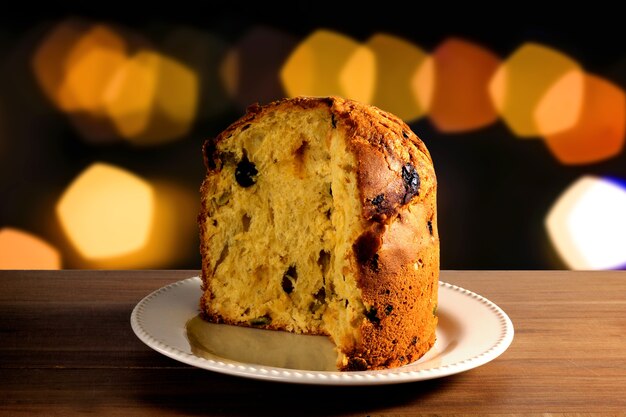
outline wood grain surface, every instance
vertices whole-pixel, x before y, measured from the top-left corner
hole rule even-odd
[[[361,387],[323,387],[259,381],[223,375],[185,365],[165,357],[142,344],[132,332],[129,321],[132,309],[141,298],[163,285],[196,275],[196,271],[0,271],[0,415],[78,415],[91,414],[115,416],[150,415],[339,416],[626,416],[626,272],[504,271],[443,271],[440,279],[479,293],[497,304],[509,315],[515,326],[515,337],[511,346],[502,356],[479,368],[441,379],[393,385]]]

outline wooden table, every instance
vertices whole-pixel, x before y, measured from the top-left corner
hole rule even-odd
[[[356,387],[295,385],[252,380],[224,375],[184,365],[153,351],[138,340],[130,329],[129,318],[134,305],[148,293],[166,284],[195,275],[196,271],[0,271],[0,415],[67,415],[92,413],[115,416],[144,415],[239,415],[260,416],[337,415],[378,416],[436,415],[440,416],[495,415],[626,415],[626,272],[525,272],[443,271],[440,279],[474,291],[490,299],[506,311],[515,325],[515,339],[507,351],[492,362],[461,374],[434,380],[383,386]]]

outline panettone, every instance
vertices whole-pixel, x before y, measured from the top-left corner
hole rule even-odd
[[[439,245],[436,209],[436,178],[431,158],[423,142],[398,118],[377,108],[335,97],[323,98],[301,97],[249,108],[248,113],[203,146],[207,174],[201,189],[201,212],[199,216],[202,263],[203,296],[200,303],[203,316],[210,322],[330,336],[338,351],[338,368],[342,370],[362,370],[395,367],[415,361],[433,346],[435,338],[439,261]]]

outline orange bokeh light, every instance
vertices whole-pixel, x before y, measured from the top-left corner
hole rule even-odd
[[[69,98],[68,103],[59,97],[59,90],[65,79],[66,71],[66,62],[69,55],[75,45],[89,28],[88,24],[78,20],[71,19],[58,24],[44,39],[33,55],[32,65],[35,76],[42,90],[51,101],[58,107],[62,109],[70,108],[73,101]]]
[[[11,228],[4,228],[0,230],[0,269],[61,269],[61,260],[59,252],[49,244],[37,237],[29,233],[19,230]]]
[[[93,143],[111,142],[119,138],[114,127],[105,114],[103,96],[113,75],[126,60],[127,41],[112,28],[102,25],[92,26],[80,20],[67,20],[60,24],[44,38],[34,55],[32,63],[35,76],[42,90],[58,109],[67,113],[71,122],[84,139]]]
[[[35,55],[33,62],[35,73],[41,87],[59,109],[67,113],[72,123],[84,138],[92,142],[108,142],[122,137],[136,144],[151,145],[178,139],[189,131],[196,117],[200,90],[198,75],[192,69],[172,58],[148,48],[145,41],[130,32],[126,34],[104,25],[89,26],[80,22],[66,21],[45,38]]]
[[[584,99],[584,91],[585,85],[584,81],[585,75],[583,71],[579,69],[575,69],[565,74],[551,86],[540,100],[535,108],[534,117],[535,122],[540,135],[544,136],[558,133],[568,129],[575,125],[579,119]]]
[[[376,61],[376,80],[372,104],[396,115],[406,121],[412,121],[424,115],[425,109],[418,97],[410,87],[413,76],[421,67],[428,57],[427,53],[417,46],[410,42],[401,38],[387,34],[380,33],[371,37],[366,44],[373,53]]]
[[[480,45],[456,38],[451,38],[439,46],[432,54],[434,66],[434,90],[429,112],[429,117],[437,128],[443,132],[456,132],[480,128],[495,122],[498,116],[488,93],[488,84],[500,64],[498,57]]]
[[[584,78],[584,97],[581,101],[581,107],[578,118],[574,125],[569,129],[545,136],[545,142],[552,153],[561,163],[570,165],[594,163],[616,156],[622,151],[626,134],[626,96],[623,90],[617,86],[600,77],[587,74]]]
[[[125,40],[111,29],[101,25],[97,25],[83,35],[72,49],[65,62],[66,73],[59,89],[57,97],[62,109],[68,111],[82,111],[99,114],[103,112],[103,95],[113,75],[125,62],[127,58]]]
[[[538,137],[542,134],[535,120],[535,113],[540,102],[552,86],[560,80],[565,75],[573,71],[583,71],[577,62],[553,48],[534,43],[526,43],[516,50],[498,69],[492,78],[489,85],[489,93],[495,106],[503,120],[515,135],[519,137]]]

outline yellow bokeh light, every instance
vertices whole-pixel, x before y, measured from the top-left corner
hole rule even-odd
[[[505,106],[505,101],[506,91],[508,83],[508,73],[506,67],[502,63],[496,71],[489,83],[488,90],[491,99],[494,106],[500,114],[502,112]]]
[[[291,97],[303,95],[308,96],[324,96],[337,95],[351,98],[350,93],[365,98],[371,94],[375,62],[370,51],[363,50],[361,45],[353,39],[339,33],[327,30],[317,30],[299,44],[286,61],[281,70],[280,75],[282,83],[287,95]],[[366,84],[361,87],[357,87],[350,77],[358,77]],[[366,66],[359,68],[363,75],[355,72],[357,64]]]
[[[0,269],[61,269],[61,260],[59,252],[53,247],[39,238],[29,233],[19,230],[11,228],[0,229]]]
[[[425,114],[429,112],[432,102],[434,90],[434,86],[436,81],[435,76],[434,60],[431,56],[427,56],[417,70],[416,70],[411,78],[410,84],[410,88],[414,96],[417,100],[423,113]]]
[[[198,101],[198,79],[196,74],[189,68],[172,59],[151,51],[140,51],[125,63],[116,73],[108,87],[104,97],[107,113],[122,136],[137,145],[152,145],[178,139],[189,131],[195,119]]]
[[[534,43],[526,43],[513,53],[500,67],[493,76],[489,86],[489,92],[494,105],[509,128],[519,137],[536,137],[541,134],[535,121],[535,113],[537,106],[548,90],[567,73],[581,69],[578,63],[560,52],[548,47]]]
[[[196,220],[197,214],[197,193],[195,189],[187,189],[171,182],[159,180],[150,182],[151,186],[154,191],[154,209],[145,244],[140,249],[118,256],[102,259],[92,259],[81,262],[85,267],[103,269],[162,268],[183,263],[195,258],[199,245]]]
[[[108,164],[97,163],[92,165],[76,178],[59,199],[56,208],[57,217],[65,233],[74,246],[84,258],[91,259],[109,258],[124,255],[140,249],[146,244],[154,211],[154,196],[152,187],[142,179],[127,171]]]
[[[376,62],[376,79],[372,104],[394,114],[408,122],[416,119],[422,116],[426,111],[410,87],[413,76],[421,67],[428,56],[425,51],[410,42],[396,36],[380,33],[369,38],[366,44],[374,55]]]
[[[552,135],[568,129],[575,125],[580,115],[583,104],[584,86],[584,81],[585,75],[582,70],[576,69],[565,74],[550,87],[539,102],[534,113],[534,117],[538,131],[542,135]]]
[[[81,21],[71,19],[64,21],[59,24],[49,33],[45,37],[33,55],[32,65],[36,80],[44,93],[56,106],[62,109],[71,108],[74,101],[72,97],[66,97],[64,102],[63,97],[59,97],[59,90],[65,78],[66,72],[66,63],[68,56],[77,42],[81,39],[82,35],[88,30],[88,25]]]
[[[373,95],[374,87],[374,82],[376,75],[376,62],[372,52],[367,46],[359,46],[352,54],[339,73],[339,83],[344,96],[364,103],[370,103]]]
[[[173,59],[162,55],[158,55],[158,81],[155,100],[155,105],[157,117],[153,128],[148,130],[143,137],[147,141],[153,142],[179,138],[189,132],[195,119],[198,101],[198,76],[192,69]]]
[[[545,142],[552,153],[561,163],[572,165],[594,163],[616,156],[622,151],[626,134],[626,95],[622,89],[602,78],[592,75],[584,75],[584,98],[580,103],[579,116],[568,129],[545,135]]]
[[[292,53],[281,69],[280,76],[283,87],[287,96],[293,97],[301,95],[308,96],[314,95],[314,93],[318,88],[316,84],[317,72],[315,65],[316,58],[314,48],[308,43],[302,42]]]
[[[138,136],[147,129],[149,123],[157,85],[157,75],[155,64],[154,55],[141,54],[129,59],[124,66],[119,69],[109,85],[104,97],[107,112],[122,136],[129,138]]]
[[[488,93],[488,84],[500,64],[499,58],[490,51],[479,45],[461,39],[451,38],[440,45],[432,54],[435,73],[434,77],[435,85],[429,110],[429,116],[435,126],[442,132],[457,132],[484,127],[496,121],[498,115],[492,103]]]

